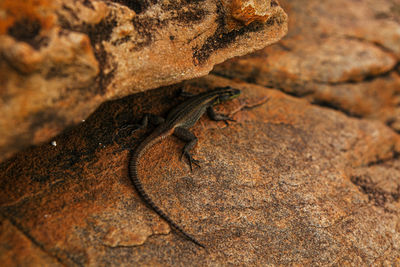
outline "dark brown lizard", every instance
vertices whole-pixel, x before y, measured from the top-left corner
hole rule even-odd
[[[187,129],[193,126],[204,113],[206,110],[211,119],[218,121],[221,120],[226,121],[232,119],[224,115],[215,113],[212,107],[217,104],[238,97],[241,91],[230,87],[222,87],[193,96],[183,103],[172,109],[165,120],[159,119],[159,126],[137,146],[132,152],[129,164],[129,175],[137,191],[141,197],[156,213],[170,224],[174,228],[189,240],[201,247],[205,247],[193,237],[188,234],[154,203],[151,198],[146,192],[138,176],[137,168],[139,160],[148,149],[158,142],[171,135],[174,135],[186,142],[187,142],[183,149],[182,156],[184,155],[188,160],[190,168],[192,169],[192,163],[199,164],[192,156],[189,151],[197,144],[197,137]],[[148,119],[145,117],[141,127],[146,127]]]

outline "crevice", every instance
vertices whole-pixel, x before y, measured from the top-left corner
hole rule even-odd
[[[362,116],[351,112],[340,107],[340,105],[338,105],[333,102],[324,101],[324,100],[315,99],[309,102],[314,105],[316,105],[322,107],[328,108],[342,113],[349,117],[360,119],[364,118]]]
[[[317,99],[312,99],[314,100],[309,101],[310,104],[335,110],[344,114],[349,117],[360,119],[364,118],[363,117],[357,114],[351,112],[340,107],[340,105],[333,102],[330,102]],[[312,96],[314,92],[310,91],[301,91],[303,92],[297,91],[290,91],[286,90],[282,87],[274,85],[268,86],[260,84],[255,83],[254,81],[250,81],[247,79],[240,79],[250,84],[254,84],[265,88],[277,90],[287,95],[298,98],[304,98],[308,96]],[[221,73],[213,73],[213,75],[228,79],[229,79],[233,78],[228,75],[225,75]],[[241,108],[245,106],[243,104]]]
[[[253,84],[267,88],[278,90],[288,95],[298,98],[305,98],[311,96],[312,100],[308,100],[310,104],[331,109],[340,112],[349,117],[354,118],[361,119],[365,118],[362,115],[352,112],[341,107],[340,103],[330,102],[318,99],[314,99],[313,96],[315,92],[310,90],[308,91],[299,91],[293,90],[297,87],[303,85],[296,85],[296,84],[292,87],[288,87],[290,91],[278,84],[273,84],[267,85],[256,83],[255,79],[249,77],[245,78],[237,78],[250,84]],[[333,86],[351,84],[355,84],[365,82],[370,82],[378,78],[389,78],[390,74],[398,68],[400,68],[400,62],[390,70],[386,72],[376,75],[367,75],[363,80],[359,81],[332,82],[326,82],[314,81],[312,82],[318,85],[328,85]],[[213,72],[213,75],[232,80],[233,76],[218,72]],[[389,124],[387,124],[390,128],[394,130]],[[400,133],[400,130],[395,132]]]
[[[388,213],[392,213],[393,211],[389,209],[384,205],[387,203],[391,203],[400,201],[400,184],[392,190],[386,191],[378,187],[377,183],[373,182],[369,176],[354,175],[350,177],[351,182],[358,187],[359,187],[362,192],[367,195],[370,202],[373,202],[374,205],[378,207],[383,208],[384,211]],[[391,158],[379,159],[370,162],[365,166],[369,167],[378,165],[382,165],[386,163],[391,161],[400,159],[400,152],[396,151],[394,145],[391,147],[392,154]]]
[[[369,167],[378,165],[382,165],[388,162],[395,160],[400,159],[400,152],[396,151],[394,145],[393,145],[390,150],[392,154],[392,156],[388,158],[381,159],[377,159],[373,161],[368,162],[366,166]]]
[[[380,43],[376,41],[367,40],[367,39],[357,36],[348,35],[344,35],[344,37],[348,40],[355,40],[364,43],[370,44],[375,46],[383,51],[383,52],[388,53],[392,55],[396,54],[395,53],[394,51]]]
[[[400,185],[398,185],[394,192],[388,192],[380,188],[378,188],[377,184],[373,182],[368,177],[356,176],[358,175],[350,177],[351,182],[359,188],[363,193],[367,195],[370,202],[372,202],[377,207],[383,208],[385,212],[392,213],[384,204],[388,203],[398,202],[400,198]]]
[[[55,259],[56,259],[56,261],[62,265],[66,266],[67,264],[60,258],[56,255],[54,255],[48,251],[47,251],[43,245],[30,235],[28,231],[27,231],[22,227],[13,219],[12,218],[7,216],[2,212],[1,211],[1,216],[6,219],[19,231],[27,238],[36,246],[46,254]],[[80,263],[74,262],[76,265],[80,265]]]
[[[396,122],[396,118],[392,117],[394,118],[389,118],[389,119],[385,121],[385,125],[386,125],[391,128],[394,127],[392,125]]]
[[[343,85],[348,85],[357,84],[365,82],[371,82],[379,78],[390,78],[391,73],[395,71],[396,71],[396,69],[400,64],[400,62],[397,62],[392,68],[384,72],[382,72],[378,74],[368,74],[364,76],[361,80],[349,80],[337,82],[330,82],[324,81],[312,80],[312,82],[318,85],[328,85],[332,86]]]

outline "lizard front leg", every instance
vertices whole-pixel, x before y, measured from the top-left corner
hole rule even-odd
[[[186,142],[182,152],[181,158],[184,156],[188,159],[189,165],[192,172],[192,163],[193,163],[198,166],[200,166],[198,160],[194,159],[190,153],[190,150],[194,148],[196,144],[198,139],[197,138],[194,134],[187,129],[182,127],[176,127],[173,134],[179,138],[180,139]]]
[[[212,106],[211,106],[207,108],[207,113],[210,118],[215,121],[223,121],[227,124],[228,124],[227,121],[236,121],[228,116],[222,114],[216,113]]]

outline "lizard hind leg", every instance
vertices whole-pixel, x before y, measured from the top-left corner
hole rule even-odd
[[[179,138],[180,139],[186,142],[182,152],[181,159],[184,155],[188,160],[188,163],[190,167],[190,168],[192,172],[192,164],[194,164],[199,167],[200,167],[199,161],[193,158],[190,152],[195,146],[197,143],[197,137],[191,132],[185,128],[181,127],[176,127],[173,134]]]
[[[147,128],[149,124],[157,126],[158,125],[162,124],[165,120],[165,119],[159,116],[149,113],[145,113],[142,118],[139,124],[127,124],[121,127],[121,131],[129,131],[129,135],[131,135],[135,132],[139,130]]]

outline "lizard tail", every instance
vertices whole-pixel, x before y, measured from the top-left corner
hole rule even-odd
[[[166,221],[174,228],[182,234],[185,238],[199,246],[203,248],[206,247],[188,234],[179,226],[155,204],[147,193],[146,193],[140,180],[138,177],[137,168],[138,163],[141,156],[147,149],[149,147],[153,144],[156,139],[162,140],[165,137],[161,136],[158,138],[149,138],[149,140],[152,140],[151,144],[146,145],[146,139],[131,153],[129,164],[129,175],[131,180],[140,196],[144,201],[151,208],[161,217]]]

